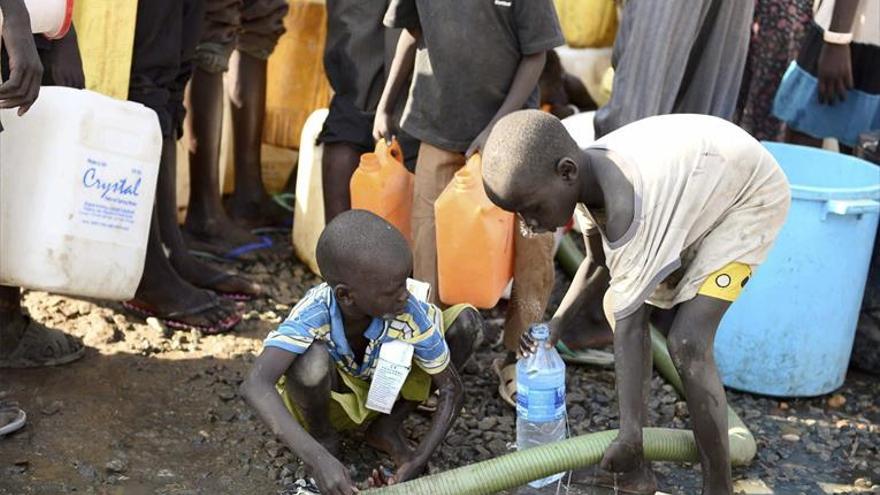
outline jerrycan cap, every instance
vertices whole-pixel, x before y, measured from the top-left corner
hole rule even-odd
[[[549,337],[550,332],[548,324],[537,324],[530,327],[530,334],[533,339],[539,341],[546,341]]]

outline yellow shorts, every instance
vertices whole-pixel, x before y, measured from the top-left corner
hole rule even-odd
[[[743,289],[750,279],[752,271],[750,266],[739,262],[731,262],[721,269],[711,274],[705,281],[698,291],[698,294],[730,302],[734,302],[740,295]]]
[[[721,269],[709,275],[700,288],[697,293],[705,296],[730,302],[734,302],[739,296],[752,275],[752,271],[749,265],[737,262],[733,262],[726,265]],[[613,315],[613,299],[612,292],[607,291],[603,300],[603,311],[613,331],[617,325]]]
[[[366,408],[367,398],[370,386],[370,382],[353,376],[336,367],[340,385],[349,390],[345,392],[331,391],[331,397],[328,414],[331,425],[338,431],[352,430],[368,424],[382,413]],[[432,381],[431,376],[420,368],[413,366],[401,390],[400,395],[405,400],[416,402],[423,402],[430,396]],[[302,414],[287,392],[285,385],[285,377],[281,377],[276,387],[286,407],[301,424],[308,429]],[[465,304],[460,304],[443,311],[443,334],[454,323],[463,310],[473,307]]]

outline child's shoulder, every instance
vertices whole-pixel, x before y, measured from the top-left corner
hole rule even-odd
[[[306,293],[297,303],[291,311],[286,321],[320,318],[324,316],[329,317],[330,310],[333,300],[333,292],[331,287],[327,283],[322,283],[310,289]]]

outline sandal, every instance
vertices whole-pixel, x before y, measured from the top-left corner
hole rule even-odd
[[[66,364],[80,359],[85,354],[85,348],[80,339],[69,335],[59,330],[49,328],[36,322],[27,316],[23,316],[21,322],[16,324],[25,326],[15,349],[7,354],[0,354],[0,369],[11,368],[17,369],[56,366]]]
[[[217,254],[216,247],[208,243],[202,241],[192,240],[187,242],[191,247],[189,250],[192,255],[205,259],[218,262],[228,262],[243,261],[248,262],[255,261],[251,254],[272,249],[274,244],[270,237],[264,236],[257,242],[249,243],[238,246],[228,251]]]
[[[498,393],[502,400],[514,408],[517,406],[515,397],[517,389],[516,368],[516,363],[503,366],[504,358],[497,358],[492,362],[492,367],[496,374],[499,380]]]
[[[577,364],[601,367],[610,367],[614,365],[614,355],[611,353],[594,349],[588,349],[574,350],[570,348],[560,340],[556,343],[556,349],[563,361],[569,364]]]
[[[172,329],[187,330],[196,329],[207,335],[215,335],[231,331],[242,319],[241,313],[236,313],[210,326],[195,325],[185,321],[185,317],[197,315],[216,308],[220,305],[220,300],[215,296],[208,302],[190,309],[163,314],[141,303],[134,301],[123,302],[122,304],[125,309],[145,319],[153,317]]]
[[[4,436],[19,430],[24,426],[27,420],[27,414],[13,402],[0,402],[0,437]]]

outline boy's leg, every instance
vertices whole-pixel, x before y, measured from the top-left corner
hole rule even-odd
[[[196,49],[195,68],[187,95],[189,114],[186,122],[190,131],[190,166],[191,190],[184,230],[191,247],[197,247],[219,255],[224,255],[242,246],[259,244],[260,239],[231,221],[223,208],[220,192],[219,162],[222,132],[224,91],[223,84],[223,73],[227,70],[229,58],[233,49],[240,24],[241,0],[207,0],[204,31]],[[255,257],[241,256],[247,260]]]
[[[351,95],[336,94],[330,102],[328,115],[317,141],[323,145],[322,169],[325,219],[326,224],[340,214],[351,209],[351,197],[350,184],[352,176],[359,165],[361,154],[374,150],[375,144],[372,134],[372,124],[376,114],[360,110]],[[342,69],[337,68],[336,72]]]
[[[163,149],[172,144],[176,134],[176,108],[172,101],[177,79],[181,73],[185,32],[199,27],[183,26],[186,18],[201,18],[202,0],[157,0],[138,4],[137,20],[129,92],[129,100],[141,103],[156,112],[163,132]],[[229,320],[236,314],[234,304],[217,300],[211,292],[197,289],[182,279],[172,266],[166,254],[159,223],[159,202],[170,201],[160,194],[154,207],[148,240],[144,272],[137,291],[136,302],[160,316],[172,314],[187,314],[179,320],[198,327],[213,327]],[[169,163],[168,156],[174,156],[164,149],[159,174],[172,170],[175,164]],[[191,314],[192,308],[206,308],[195,314]],[[162,205],[171,208],[175,205]]]
[[[291,215],[272,201],[265,189],[262,179],[262,166],[261,151],[266,99],[267,59],[274,50],[280,35],[284,32],[283,21],[287,11],[287,2],[283,0],[260,1],[246,0],[242,13],[242,28],[237,47],[230,61],[230,95],[234,143],[235,189],[229,203],[229,216],[242,226],[254,228],[270,225],[283,225]]]
[[[323,148],[322,165],[325,220],[325,224],[340,214],[351,209],[351,202],[350,181],[359,164],[361,152],[352,144],[345,142],[326,142]]]
[[[414,270],[414,278],[431,284],[432,303],[439,304],[439,290],[437,270],[437,251],[434,206],[435,201],[453,178],[455,173],[465,164],[464,154],[443,150],[423,142],[420,147],[416,168],[412,219]]]
[[[681,304],[677,312],[668,340],[669,350],[683,381],[703,472],[703,495],[732,494],[732,487],[729,448],[726,395],[715,364],[713,349],[715,335],[720,321],[731,303],[723,300],[698,294],[694,299]]]
[[[523,236],[521,228],[516,228],[514,251],[515,255],[513,288],[507,311],[503,337],[504,346],[508,353],[506,365],[514,363],[521,335],[530,325],[542,321],[553,287],[555,276],[555,267],[553,261],[554,235],[551,233],[528,237]]]
[[[325,344],[318,342],[314,342],[305,353],[297,357],[293,364],[287,371],[285,375],[285,385],[286,391],[303,417],[310,434],[332,454],[337,457],[339,453],[339,436],[331,424],[329,418],[329,406],[331,398],[331,392],[337,384],[337,371]]]
[[[627,492],[653,494],[656,488],[656,481],[648,463],[644,458],[642,429],[646,426],[647,420],[648,397],[650,389],[652,363],[650,334],[648,325],[651,308],[645,303],[637,312],[625,319],[611,325],[615,329],[614,346],[616,385],[619,405],[620,427],[618,435],[605,452],[601,465],[606,470],[618,474],[619,478],[614,478],[613,483]],[[608,481],[599,479],[598,484],[606,485]]]

